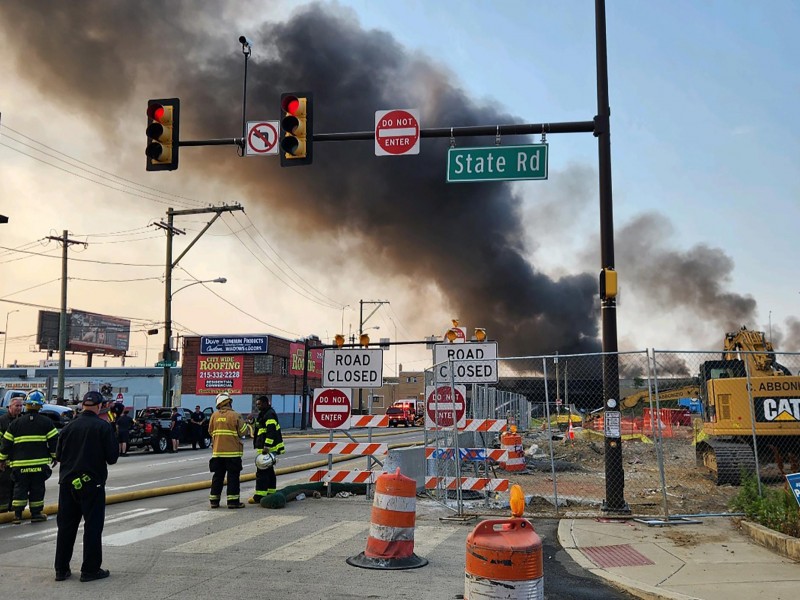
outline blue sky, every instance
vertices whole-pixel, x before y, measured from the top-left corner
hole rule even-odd
[[[754,298],[759,306],[750,327],[767,329],[769,317],[776,330],[800,312],[795,228],[800,221],[800,121],[797,116],[800,3],[776,0],[760,3],[729,1],[636,2],[608,1],[607,14],[615,225],[618,257],[625,256],[625,227],[647,213],[664,229],[635,230],[668,256],[705,245],[723,252],[734,264],[723,291]],[[351,7],[362,27],[387,31],[410,52],[418,52],[443,66],[472,99],[503,110],[526,122],[589,121],[596,113],[594,3],[586,0],[389,2],[339,1],[340,6]],[[229,277],[217,292],[229,299],[250,298],[249,282],[263,277],[277,306],[261,314],[256,303],[246,308],[263,321],[232,313],[218,319],[215,332],[271,331],[262,321],[279,326],[288,337],[313,331],[326,338],[359,319],[352,307],[361,298],[389,298],[393,308],[380,310],[369,324],[380,324],[383,335],[414,340],[445,328],[453,315],[433,283],[429,284],[424,318],[417,314],[417,298],[409,297],[402,277],[364,277],[365,266],[357,261],[345,265],[335,279],[312,269],[284,231],[250,213],[291,266],[349,308],[313,311],[246,257],[223,273],[197,258],[186,266],[197,278]],[[522,215],[531,247],[530,259],[553,276],[598,271],[597,142],[590,134],[550,135],[550,180],[520,183],[513,188],[524,198]],[[0,206],[19,225],[3,231],[3,246],[17,247],[66,228],[78,234],[128,228],[115,223],[121,213],[136,227],[163,216],[163,206],[106,201],[114,194],[19,154],[20,146],[6,138],[0,149]],[[225,186],[196,175],[178,182],[144,173],[138,146],[115,157],[98,149],[85,127],[85,118],[31,79],[33,75],[7,57],[8,40],[0,30],[0,72],[9,74],[0,101],[3,125],[99,167],[138,182],[212,202],[224,196]],[[618,320],[622,348],[717,349],[723,332],[702,314],[685,307],[654,306],[618,258],[622,292]],[[146,318],[156,322],[163,317],[159,285],[115,287],[74,283],[74,307]],[[59,267],[53,260],[32,268],[34,260],[0,263],[3,297],[58,305],[58,285]],[[208,27],[229,27],[233,40],[263,19],[286,18],[297,3],[273,3],[259,16],[253,5],[225,3],[219,22]],[[176,317],[190,331],[204,331],[205,315],[226,310],[216,297],[197,288],[180,296],[187,301]],[[8,355],[33,360],[30,336],[35,328],[35,310],[25,308],[14,320]],[[213,254],[226,231],[213,229],[199,247]],[[131,252],[138,259],[162,260],[163,246]],[[409,368],[425,366],[425,357],[408,352],[397,358]],[[586,182],[574,189],[569,177],[578,171]],[[133,343],[142,354],[145,338],[138,333]],[[267,49],[255,44],[253,64]],[[89,279],[93,273],[77,265],[75,272]],[[423,128],[453,124],[426,122],[423,106]],[[148,96],[130,98],[134,110]],[[665,266],[656,261],[648,267],[656,273]],[[16,307],[6,303],[0,314]],[[1,129],[0,142],[11,132]],[[17,292],[36,285],[36,292]]]

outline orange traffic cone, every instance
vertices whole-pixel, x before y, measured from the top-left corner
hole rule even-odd
[[[428,564],[428,560],[414,554],[414,537],[416,501],[416,483],[413,479],[403,476],[398,466],[394,474],[384,473],[378,477],[371,515],[371,524],[365,552],[345,560],[352,566],[373,569],[408,569],[421,567]]]
[[[571,418],[570,417],[568,428],[568,436],[570,440],[574,440],[575,435]]]

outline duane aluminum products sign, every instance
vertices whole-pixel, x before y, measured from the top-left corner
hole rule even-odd
[[[260,335],[244,336],[202,336],[200,355],[223,354],[263,354],[268,352],[268,336]]]
[[[437,385],[449,383],[451,379],[450,367],[452,363],[453,373],[452,379],[456,383],[497,383],[499,379],[497,363],[497,342],[476,343],[470,342],[458,344],[438,344],[434,346],[434,378]]]
[[[383,386],[383,349],[365,349],[349,348],[347,349],[325,349],[323,356],[323,374],[322,383],[323,387],[336,388],[340,387],[357,388],[379,388]]]

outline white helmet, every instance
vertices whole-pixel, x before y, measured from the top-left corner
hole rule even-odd
[[[218,409],[223,403],[227,402],[232,403],[232,398],[226,391],[217,395],[215,404]]]
[[[257,469],[262,470],[266,469],[275,465],[277,461],[277,456],[273,453],[269,453],[267,454],[258,454],[256,457],[255,462]]]

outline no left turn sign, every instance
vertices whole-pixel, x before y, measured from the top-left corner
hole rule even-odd
[[[417,155],[420,151],[420,140],[419,109],[395,109],[391,110],[375,111],[375,156]]]
[[[277,146],[279,121],[254,121],[247,123],[247,135],[245,151],[245,156],[253,156],[278,155],[278,144]]]

